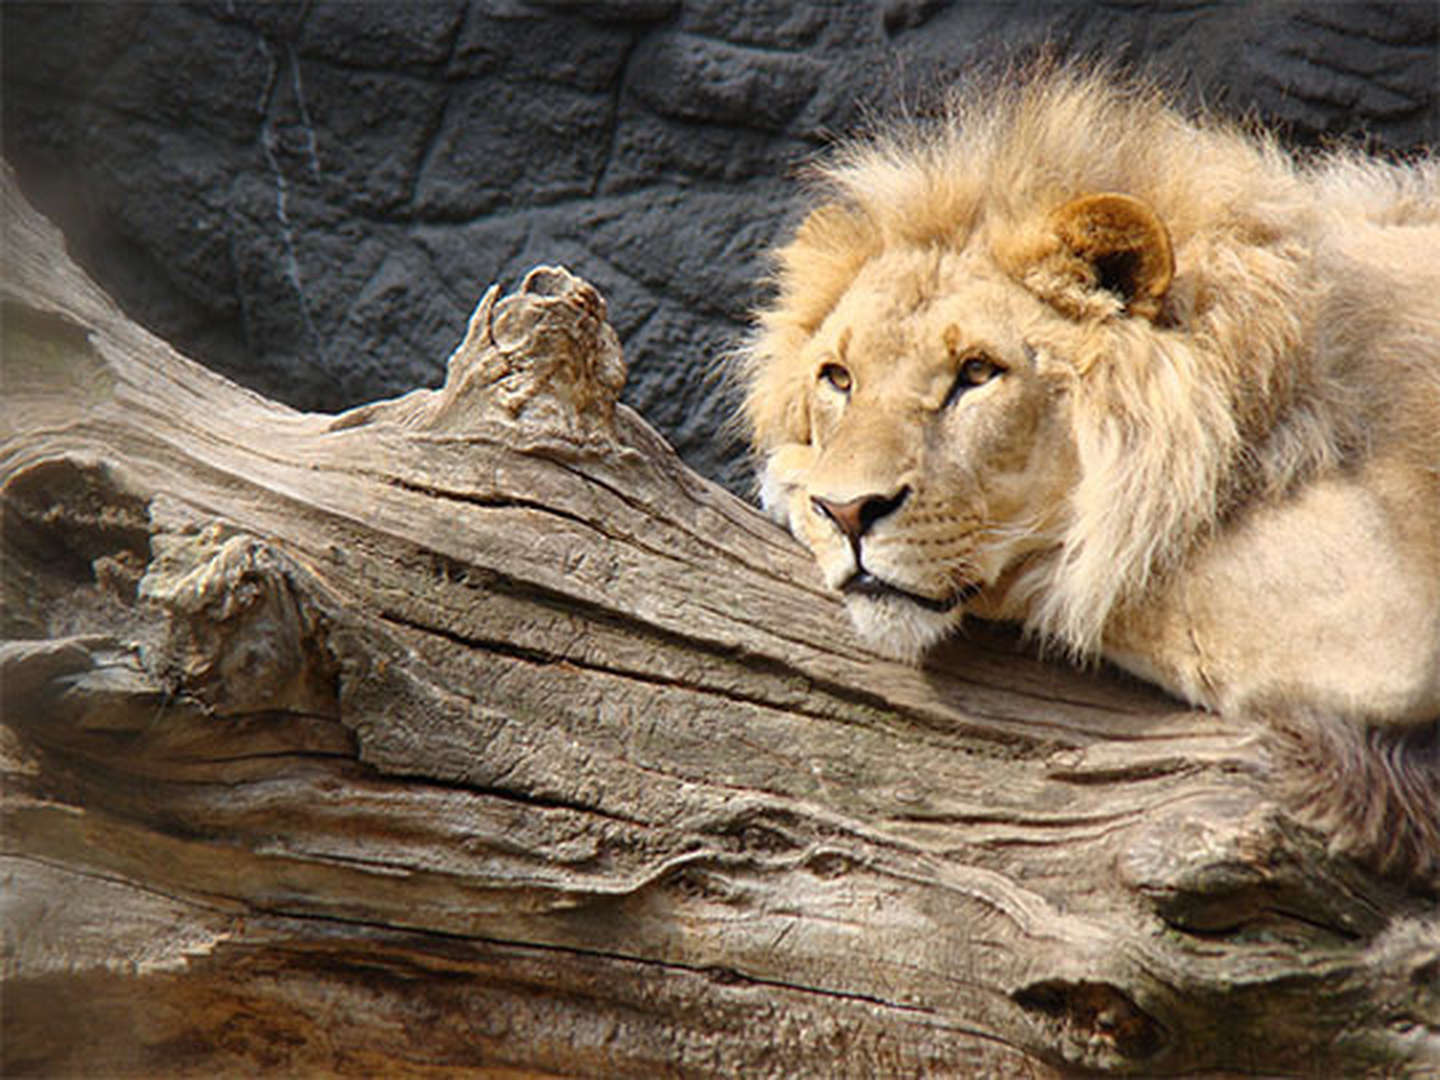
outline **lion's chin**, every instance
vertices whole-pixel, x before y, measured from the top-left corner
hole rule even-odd
[[[905,663],[918,664],[926,652],[949,635],[962,619],[962,610],[959,606],[944,612],[929,610],[900,596],[851,596],[846,598],[846,606],[858,634],[870,648],[888,657]]]

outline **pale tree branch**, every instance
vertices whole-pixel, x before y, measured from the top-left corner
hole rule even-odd
[[[286,1072],[742,1076],[1045,1075],[1081,1068],[1129,1074],[1425,1072],[1440,1054],[1440,941],[1432,905],[1339,860],[1274,807],[1253,733],[1107,672],[1076,672],[983,625],[916,670],[861,648],[803,551],[755,510],[692,472],[618,397],[625,370],[599,294],[561,269],[538,269],[513,295],[485,294],[441,388],[331,416],[294,413],[197,367],[130,321],[67,260],[59,235],[24,204],[6,179],[3,390],[4,634],[4,1065],[6,1074]]]

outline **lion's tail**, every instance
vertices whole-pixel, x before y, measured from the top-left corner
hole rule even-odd
[[[1373,727],[1305,711],[1288,711],[1282,716],[1271,716],[1271,762],[1278,791],[1288,808],[1302,821],[1327,835],[1331,850],[1354,858],[1379,872],[1440,893],[1440,719],[1405,727]]]

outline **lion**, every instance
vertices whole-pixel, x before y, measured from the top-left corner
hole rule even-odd
[[[1440,161],[1388,164],[1340,150],[1298,162],[1267,135],[1180,111],[1161,89],[1095,71],[1055,70],[954,99],[942,118],[851,141],[816,169],[816,199],[792,239],[776,252],[773,297],[760,309],[737,368],[763,506],[812,550],[826,583],[841,594],[859,634],[878,651],[913,662],[970,616],[1013,623],[1083,662],[1103,658],[1203,709],[1268,719],[1275,779],[1294,811],[1329,835],[1334,849],[1433,888],[1440,843]]]

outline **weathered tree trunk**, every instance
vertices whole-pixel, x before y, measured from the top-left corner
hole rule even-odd
[[[537,270],[514,296],[485,295],[443,387],[336,417],[300,414],[247,393],[187,361],[126,319],[64,256],[58,236],[6,185],[3,412],[4,594],[4,1073],[250,1073],[688,1075],[1042,1075],[1079,1066],[1120,1072],[1423,1073],[1440,1055],[1440,938],[1432,903],[1328,858],[1268,802],[1250,734],[1116,677],[1041,662],[1000,632],[979,630],[918,671],[862,650],[804,552],[749,507],[688,471],[646,425],[615,401],[624,370],[598,294],[562,270]]]

